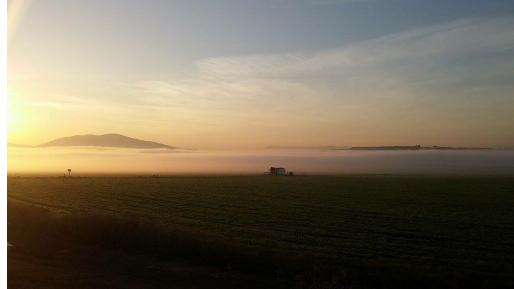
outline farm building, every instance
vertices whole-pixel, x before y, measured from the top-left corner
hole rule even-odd
[[[269,170],[269,174],[272,175],[286,175],[286,171],[285,168],[279,167],[271,167]]]

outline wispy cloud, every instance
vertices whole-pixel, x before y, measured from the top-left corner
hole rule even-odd
[[[514,49],[514,30],[509,28],[514,26],[514,18],[498,18],[494,19],[479,19],[463,20],[389,35],[340,48],[319,51],[312,53],[295,52],[278,54],[252,55],[237,57],[228,57],[214,58],[198,61],[195,65],[203,77],[230,78],[262,77],[266,78],[275,77],[296,77],[328,72],[349,75],[356,73],[360,69],[409,60],[417,64],[416,60],[437,60],[449,56],[459,56],[473,54],[481,54],[467,60],[474,61],[481,56],[508,51]]]
[[[31,106],[43,107],[59,109],[72,109],[87,108],[90,106],[100,106],[100,103],[82,98],[73,97],[65,95],[57,94],[49,94],[45,96],[44,100],[30,100],[24,101],[25,104]]]
[[[196,71],[172,80],[151,80],[122,84],[123,93],[108,100],[88,100],[54,95],[44,100],[34,101],[31,105],[73,110],[88,109],[104,112],[111,117],[128,118],[140,122],[175,122],[207,126],[261,126],[282,128],[296,126],[300,132],[307,125],[316,124],[320,127],[332,126],[342,128],[358,125],[367,129],[375,125],[390,126],[400,121],[432,123],[442,119],[447,123],[454,121],[462,123],[469,122],[474,116],[495,110],[514,115],[514,100],[512,96],[514,73],[514,17],[467,19],[388,35],[338,48],[310,52],[294,51],[285,53],[222,57],[202,59],[192,63]],[[513,123],[513,117],[504,116],[501,121]],[[486,101],[493,96],[495,101]]]
[[[204,77],[193,78],[169,82],[157,81],[146,81],[128,85],[130,93],[136,96],[134,105],[160,111],[168,116],[172,115],[175,120],[181,119],[185,121],[197,121],[209,119],[211,123],[226,124],[236,119],[240,122],[250,123],[254,125],[277,126],[278,122],[272,120],[271,115],[278,113],[292,113],[292,110],[302,107],[306,108],[318,97],[317,92],[305,85],[280,79],[237,79],[231,80],[215,79]]]
[[[198,114],[230,111],[229,117],[237,119],[253,118],[263,120],[277,113],[283,113],[293,120],[307,121],[333,118],[337,111],[357,114],[356,106],[361,113],[396,110],[416,105],[426,105],[422,98],[425,94],[437,97],[462,96],[470,92],[484,90],[489,84],[500,90],[513,85],[501,80],[514,79],[514,66],[504,59],[514,59],[514,18],[485,18],[464,20],[393,34],[343,47],[309,53],[297,52],[212,58],[200,60],[194,63],[198,73],[175,81],[145,81],[129,85],[139,95],[137,99],[141,104],[172,108],[185,108]]]

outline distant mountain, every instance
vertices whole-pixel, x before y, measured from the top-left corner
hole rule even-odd
[[[368,147],[351,147],[350,150],[420,150],[425,148],[418,145],[414,145],[416,146],[388,146]]]
[[[268,146],[263,149],[294,149],[298,150],[303,149],[309,149],[328,150],[339,150],[348,149],[348,147],[340,146],[316,146],[312,147],[292,146]]]
[[[112,134],[96,135],[78,135],[60,138],[49,142],[38,145],[37,147],[56,147],[79,146],[109,147],[124,148],[154,149],[161,148],[172,149],[176,149],[175,147],[155,142],[141,140],[113,133]]]

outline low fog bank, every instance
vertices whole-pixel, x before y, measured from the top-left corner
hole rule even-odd
[[[386,151],[304,150],[217,151],[198,151],[155,149],[145,150],[105,148],[9,148],[7,153],[8,159],[8,173],[48,173],[62,175],[68,168],[72,168],[72,174],[119,173],[172,174],[199,174],[203,173],[226,174],[262,174],[272,166],[283,167],[297,174],[476,174],[499,175],[514,175],[514,150],[468,151]]]

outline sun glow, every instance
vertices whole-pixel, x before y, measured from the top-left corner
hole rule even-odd
[[[13,100],[11,96],[10,98],[8,93],[7,95],[7,137],[8,137],[14,133],[19,127],[20,123],[19,114],[17,110],[16,106],[13,102]]]
[[[8,2],[8,32],[8,43],[14,35],[27,10],[29,8],[31,0],[15,0]]]
[[[19,121],[17,116],[13,108],[12,110],[9,106],[7,114],[8,116],[8,122],[7,120],[8,126],[8,131],[9,133],[15,131],[16,129],[19,125]]]

